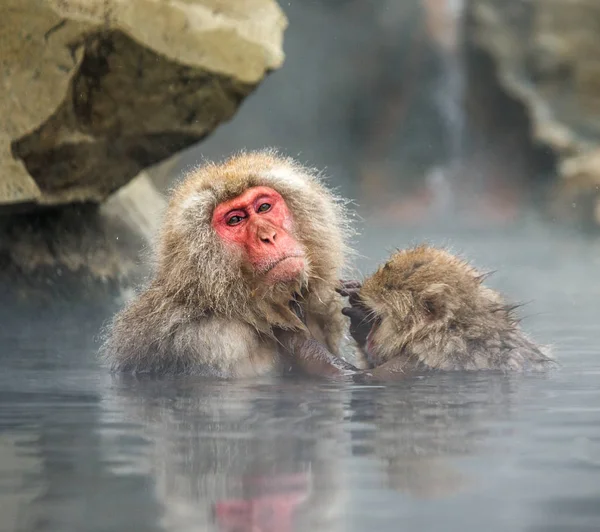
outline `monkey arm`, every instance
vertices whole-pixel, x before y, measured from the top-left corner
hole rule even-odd
[[[283,347],[285,351],[285,356],[289,357],[292,365],[296,367],[303,372],[311,375],[334,376],[351,375],[359,371],[356,367],[350,364],[341,358],[331,353],[320,343],[306,333],[302,332],[286,330],[276,330],[276,337]]]

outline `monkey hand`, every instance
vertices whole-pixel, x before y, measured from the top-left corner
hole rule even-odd
[[[357,280],[340,280],[340,287],[335,290],[344,297],[349,297],[351,303],[359,301],[359,292],[362,286],[361,282]]]
[[[363,348],[367,342],[367,337],[372,327],[374,319],[371,315],[370,311],[362,302],[359,295],[361,284],[359,281],[341,281],[342,288],[336,290],[344,297],[347,297],[351,306],[342,308],[342,313],[350,318],[350,333],[352,337],[357,343],[359,347]]]

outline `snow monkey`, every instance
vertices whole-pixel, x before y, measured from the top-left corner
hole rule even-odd
[[[525,336],[514,313],[516,306],[507,304],[499,293],[482,285],[485,277],[467,263],[443,250],[422,245],[411,249],[396,252],[389,260],[361,285],[355,281],[346,281],[339,293],[349,297],[350,306],[341,311],[352,319],[350,331],[372,368],[370,372],[374,378],[394,378],[402,374],[423,370],[539,370],[556,365],[543,350]]]
[[[114,319],[102,352],[114,371],[136,373],[205,375],[228,378],[283,373],[295,367],[308,373],[334,375],[351,373],[356,369],[337,355],[346,319],[341,312],[342,300],[336,289],[349,250],[346,243],[349,233],[348,216],[341,201],[322,185],[316,172],[268,150],[235,155],[221,164],[209,163],[191,172],[173,192],[159,233],[154,274],[146,288]]]

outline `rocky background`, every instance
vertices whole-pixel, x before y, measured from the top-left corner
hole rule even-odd
[[[600,4],[586,0],[568,2],[533,0],[380,0],[319,0],[312,2],[282,2],[282,7],[290,21],[285,37],[286,63],[241,109],[235,120],[197,147],[183,154],[174,172],[180,174],[202,157],[219,158],[235,148],[274,145],[328,170],[333,182],[358,201],[372,222],[396,221],[407,224],[462,220],[472,225],[520,223],[524,217],[541,214],[547,222],[574,222],[593,229],[600,223],[595,187],[600,173],[596,152],[598,111],[594,106],[593,72],[600,57],[600,46],[595,29],[600,22]],[[563,64],[552,77],[547,71]]]
[[[0,282],[7,285],[16,277],[45,279],[83,270],[100,279],[115,279],[135,270],[139,250],[150,241],[165,202],[160,192],[202,157],[219,158],[234,150],[274,145],[306,162],[327,168],[333,184],[343,186],[344,193],[357,199],[371,222],[393,219],[406,224],[461,219],[473,224],[514,223],[534,206],[550,221],[574,221],[590,227],[600,226],[600,40],[600,4],[592,0],[406,0],[329,0],[277,2],[266,0],[5,0],[0,6],[0,60],[3,76],[0,92],[0,267]],[[285,32],[286,68],[271,76],[282,64]],[[237,114],[235,119],[207,138],[219,126]]]
[[[126,270],[136,237],[147,238],[158,220],[163,201],[145,175],[131,181],[145,169],[202,140],[221,123],[231,118],[241,103],[269,73],[283,63],[282,39],[287,20],[274,0],[221,1],[217,0],[176,1],[136,0],[6,0],[0,6],[0,63],[3,75],[0,91],[0,112],[4,118],[0,130],[0,264],[4,270],[32,273],[41,269],[75,271],[86,267],[95,277],[110,278]]]
[[[556,158],[557,181],[553,191],[552,212],[556,217],[579,220],[596,226],[600,223],[600,3],[593,0],[470,0],[470,22],[467,32],[473,44],[491,56],[496,67],[496,80],[507,94],[525,106],[530,125],[527,132],[535,142],[548,148]]]

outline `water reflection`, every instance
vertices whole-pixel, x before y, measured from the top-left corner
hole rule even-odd
[[[488,431],[486,422],[511,419],[511,395],[517,384],[512,377],[496,375],[479,380],[457,375],[449,375],[422,379],[389,388],[371,389],[367,393],[355,391],[355,410],[352,419],[369,421],[370,429],[366,434],[355,434],[353,441],[354,455],[375,455],[384,474],[385,485],[391,489],[419,498],[433,498],[447,496],[457,493],[469,483],[469,477],[453,463],[453,458],[482,451]]]
[[[104,406],[113,421],[119,418],[122,423],[137,423],[150,448],[133,460],[137,471],[151,476],[154,480],[156,496],[164,511],[161,522],[166,529],[199,530],[213,522],[216,530],[335,530],[344,504],[345,484],[341,459],[348,451],[348,439],[343,427],[345,397],[348,392],[340,388],[321,386],[309,381],[218,383],[190,379],[174,382],[117,380],[112,395],[105,396]],[[126,445],[121,447],[123,453],[130,452]]]
[[[476,381],[453,377],[430,379],[388,387],[358,387],[317,383],[305,379],[255,383],[218,383],[193,379],[166,381],[117,379],[103,400],[104,424],[138,425],[144,448],[132,453],[131,444],[118,433],[104,441],[112,449],[114,465],[109,468],[113,473],[147,475],[152,478],[156,497],[163,511],[160,521],[166,530],[195,530],[213,525],[216,531],[344,530],[353,457],[367,457],[376,461],[375,471],[382,473],[378,485],[418,498],[443,497],[458,492],[468,479],[453,463],[453,457],[477,452],[488,432],[484,422],[510,419],[512,389],[518,384],[506,376]]]

